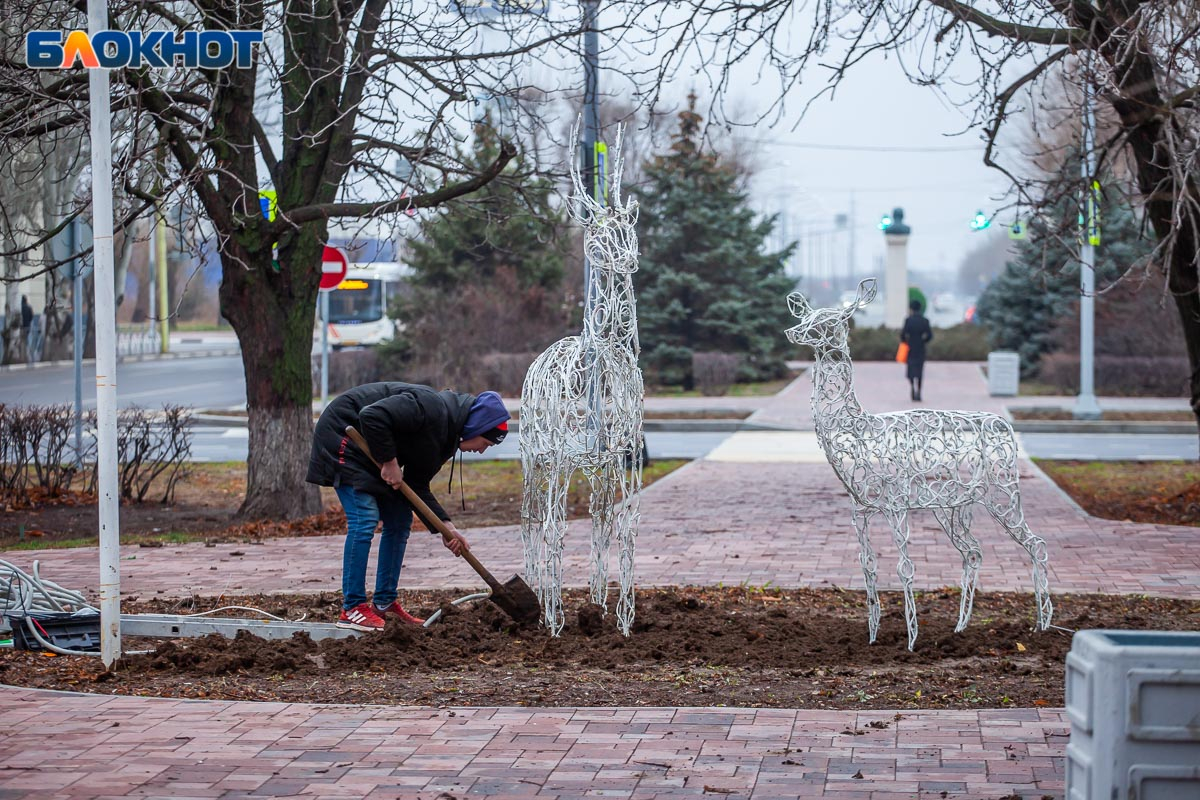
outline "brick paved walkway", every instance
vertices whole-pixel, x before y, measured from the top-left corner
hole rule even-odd
[[[0,800],[12,797],[425,797],[729,797],[882,800],[941,798],[1061,797],[1066,727],[1061,709],[907,713],[897,722],[888,711],[838,712],[731,709],[455,709],[358,708],[114,698],[0,689]],[[756,410],[755,421],[791,429],[791,433],[737,434],[707,460],[692,463],[645,492],[637,569],[640,585],[771,583],[777,586],[862,585],[844,492],[812,440],[807,377]],[[1084,515],[1028,463],[1021,465],[1026,512],[1033,529],[1049,540],[1051,591],[1133,592],[1200,598],[1200,529],[1101,521]],[[341,536],[231,545],[123,549],[122,582],[126,595],[336,590],[339,584]],[[975,365],[929,364],[925,406],[999,410]],[[1029,590],[1029,570],[1022,551],[979,513],[975,531],[984,545],[981,590]],[[476,586],[479,580],[428,535],[413,536],[401,585],[413,587]],[[910,547],[920,588],[958,583],[959,558],[930,519],[918,515]],[[43,575],[66,586],[96,590],[96,551],[81,549],[0,554],[26,568],[39,558]],[[870,412],[909,407],[903,379],[892,364],[857,364],[858,397]],[[510,527],[468,532],[482,561],[501,577],[521,568],[520,537]],[[586,584],[586,532],[577,523],[564,571],[570,585]],[[882,587],[895,589],[894,550],[882,525],[874,527]]]
[[[308,798],[584,798],[834,798],[848,800],[957,797],[978,798],[1062,796],[1062,758],[1068,727],[1061,711],[1001,710],[895,713],[704,708],[452,709],[327,706],[163,700],[1,690],[6,733],[0,740],[0,797],[83,798],[158,797],[197,798],[303,797]]]

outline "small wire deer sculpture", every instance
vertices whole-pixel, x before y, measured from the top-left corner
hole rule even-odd
[[[962,558],[961,597],[957,631],[964,630],[970,619],[982,553],[978,540],[971,534],[972,506],[979,503],[1031,557],[1039,629],[1048,628],[1053,610],[1047,582],[1047,550],[1045,541],[1031,532],[1024,519],[1019,491],[1016,440],[1009,421],[993,413],[920,409],[878,414],[864,412],[853,389],[853,368],[848,349],[849,321],[855,312],[875,299],[876,283],[874,278],[861,281],[855,302],[845,309],[812,308],[800,292],[788,296],[789,310],[800,322],[785,332],[791,343],[808,345],[814,352],[812,407],[817,437],[831,466],[849,493],[853,507],[853,522],[859,542],[859,558],[866,584],[870,642],[876,641],[881,608],[876,587],[877,558],[868,535],[869,520],[879,512],[891,527],[899,555],[898,574],[903,586],[909,650],[915,645],[918,627],[913,588],[914,565],[908,554],[910,510],[930,509]]]
[[[607,609],[609,553],[614,532],[618,540],[620,590],[616,613],[619,630],[628,636],[634,617],[634,552],[642,477],[643,378],[638,365],[637,317],[632,276],[638,267],[637,204],[632,198],[621,203],[621,137],[618,132],[612,169],[611,204],[598,203],[584,187],[577,165],[571,168],[576,203],[570,206],[573,219],[583,227],[585,255],[590,266],[587,289],[590,300],[581,335],[563,338],[544,351],[529,368],[523,387],[520,417],[520,447],[523,475],[522,535],[528,576],[543,605],[543,622],[556,637],[565,623],[561,599],[562,560],[567,524],[567,494],[572,474],[580,470],[589,482],[592,525],[590,590],[593,601]]]

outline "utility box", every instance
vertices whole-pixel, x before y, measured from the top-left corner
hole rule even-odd
[[[1195,800],[1200,797],[1200,632],[1088,630],[1075,633],[1066,664],[1066,710],[1072,727],[1066,757],[1066,800]]]
[[[1015,352],[1007,351],[993,351],[988,354],[987,366],[988,372],[988,387],[990,396],[1017,396],[1019,387],[1020,369],[1019,355]]]

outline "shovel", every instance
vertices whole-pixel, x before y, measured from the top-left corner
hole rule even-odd
[[[542,613],[540,603],[534,592],[518,575],[514,575],[502,584],[480,563],[469,549],[463,549],[461,555],[483,579],[491,590],[489,599],[506,614],[519,623],[525,624],[536,622]],[[435,515],[425,502],[402,480],[399,489],[423,520],[434,526],[447,542],[453,541],[454,535],[441,519]],[[378,467],[382,467],[371,454],[368,444],[360,432],[353,426],[347,426],[345,433],[355,444]]]

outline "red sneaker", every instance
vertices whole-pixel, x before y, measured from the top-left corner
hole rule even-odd
[[[367,632],[384,630],[385,623],[379,614],[375,611],[370,603],[362,603],[352,608],[342,610],[335,627]]]
[[[390,614],[394,615],[406,624],[423,625],[425,620],[414,616],[410,614],[399,605],[398,601],[394,601],[386,607],[381,608],[377,606],[373,609],[375,613],[382,617]]]

